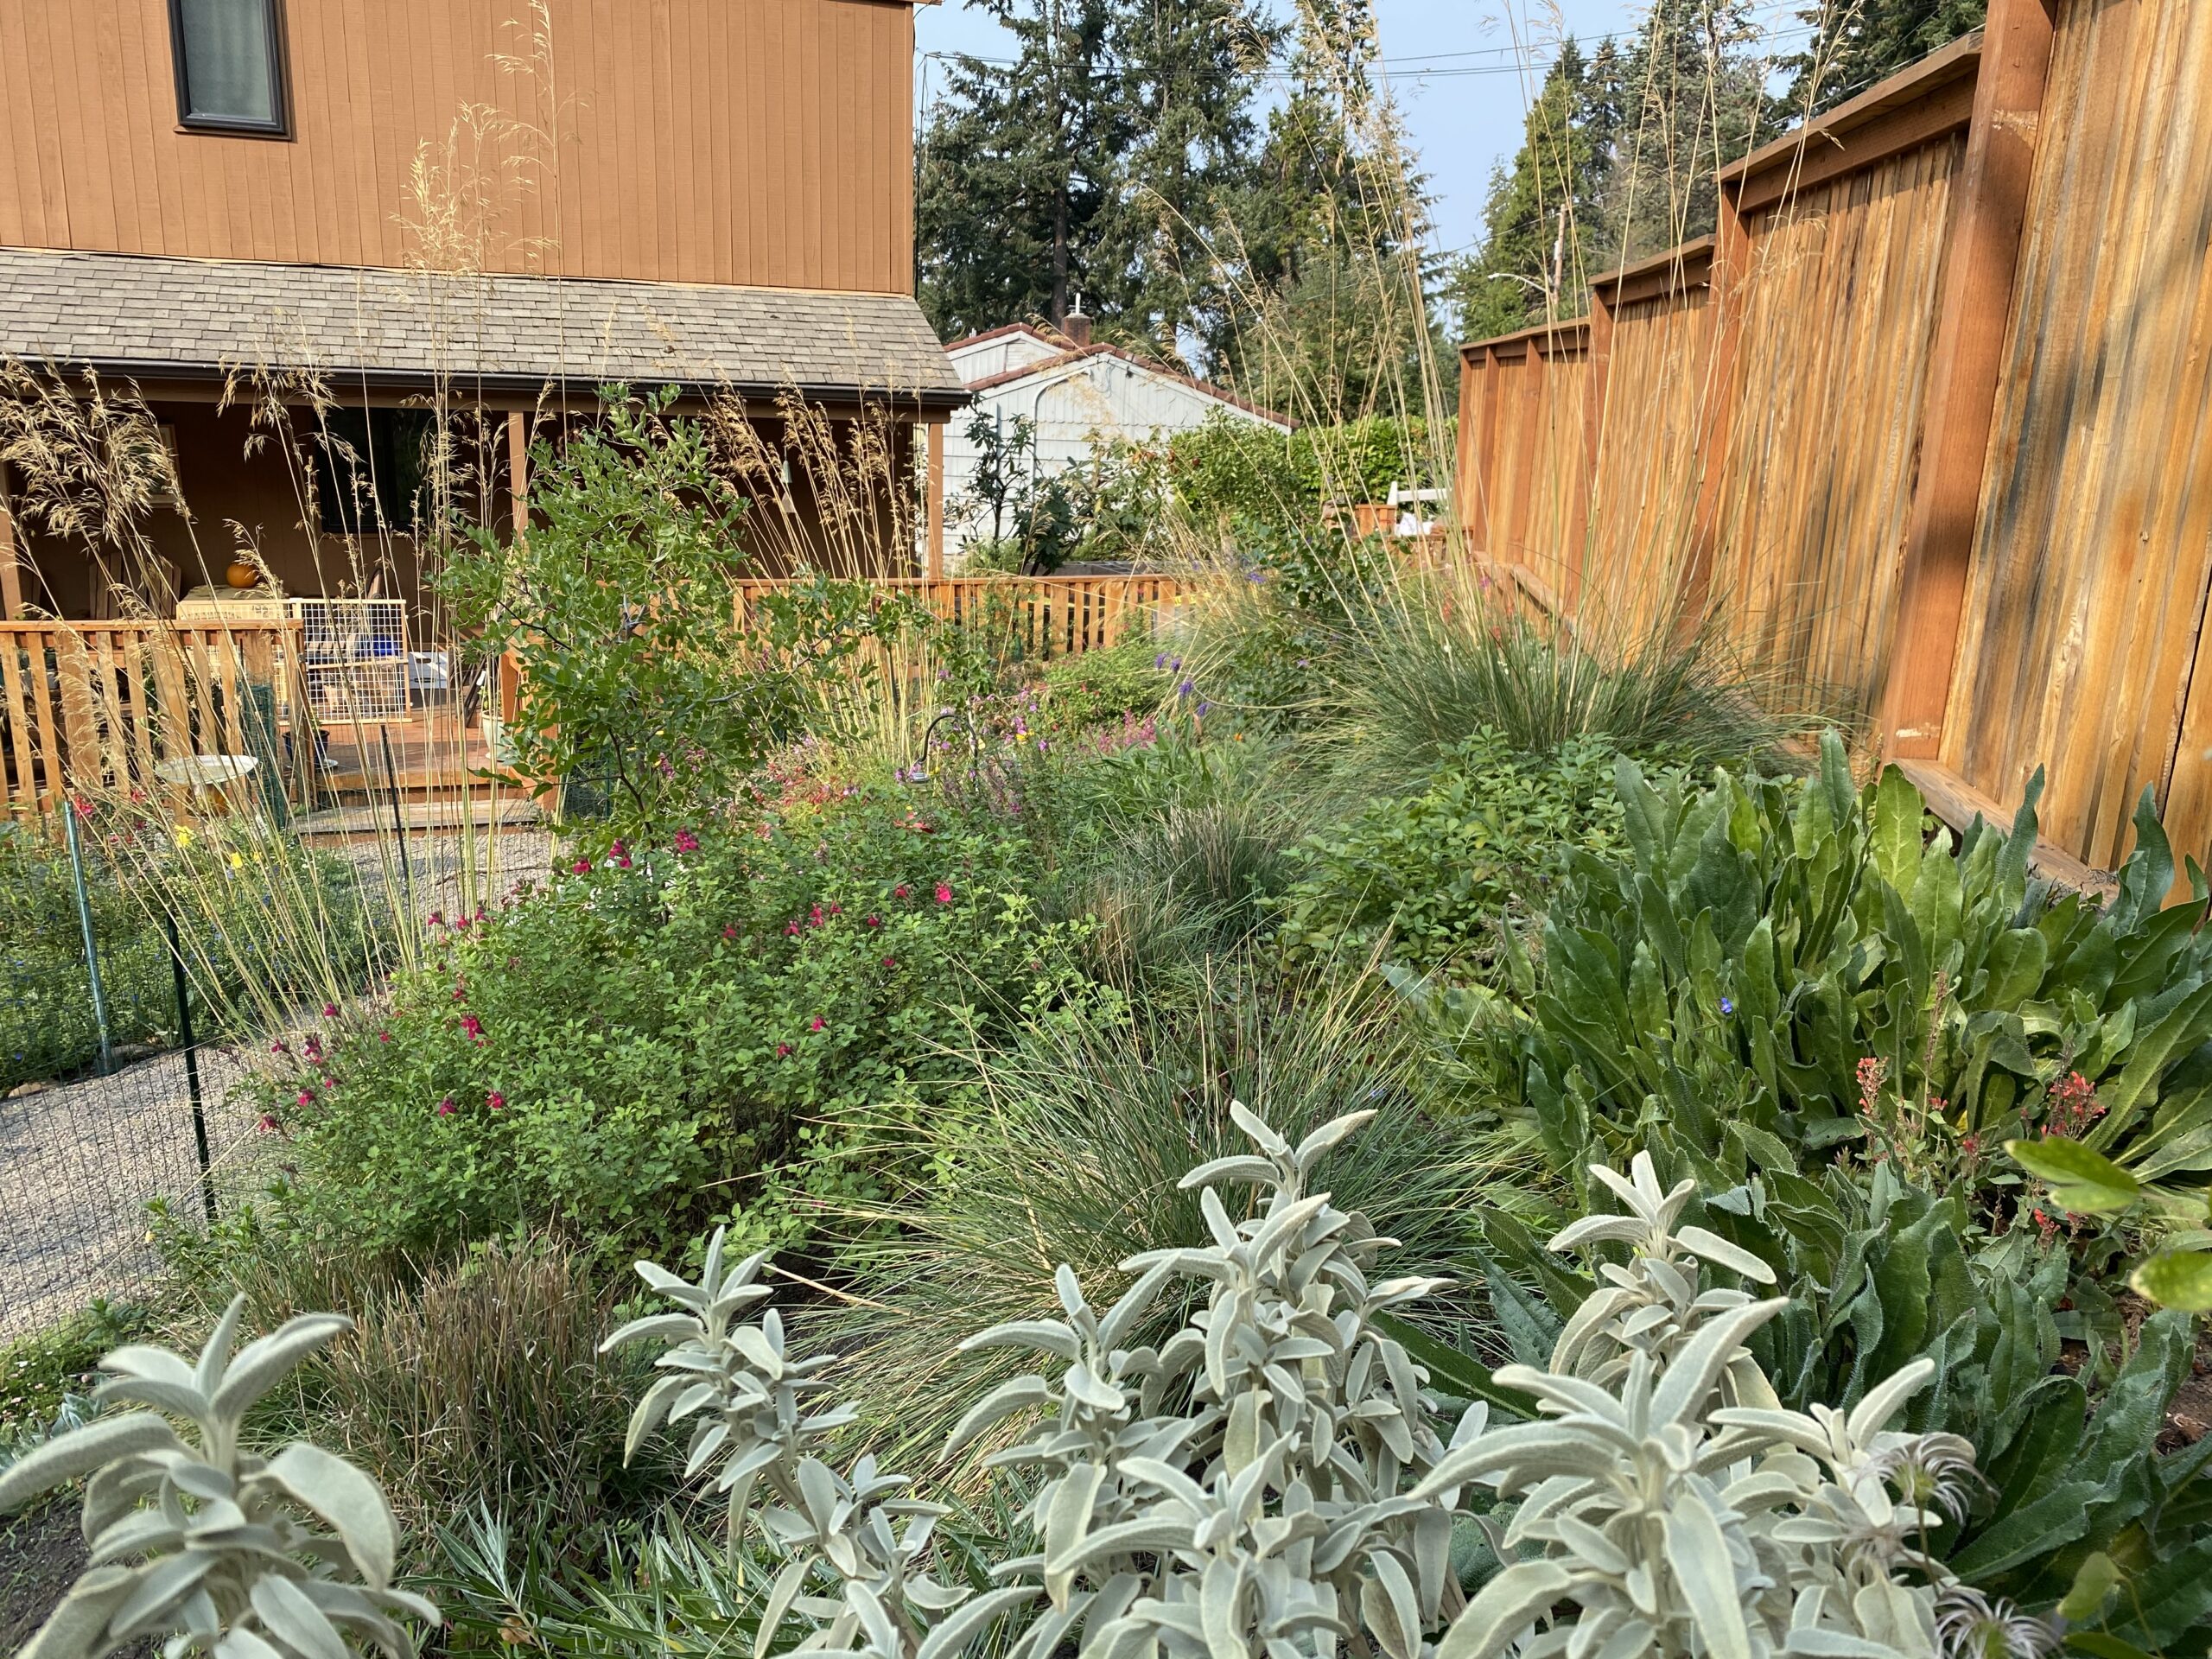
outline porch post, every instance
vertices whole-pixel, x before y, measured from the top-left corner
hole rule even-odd
[[[22,608],[22,581],[17,559],[16,531],[7,486],[7,463],[0,461],[0,621],[11,621],[21,618]]]
[[[926,423],[925,541],[925,577],[933,582],[944,579],[944,421]]]

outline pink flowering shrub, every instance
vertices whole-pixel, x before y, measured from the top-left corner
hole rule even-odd
[[[905,791],[861,790],[818,801],[791,801],[730,825],[689,828],[680,843],[607,845],[552,882],[460,928],[434,928],[422,970],[399,976],[387,1009],[329,1019],[273,1056],[256,1106],[287,1138],[289,1175],[270,1202],[269,1217],[399,1253],[551,1223],[598,1243],[609,1262],[677,1248],[723,1218],[763,1242],[794,1240],[810,1226],[809,1190],[849,1186],[867,1172],[845,1166],[842,1122],[939,1088],[957,1075],[969,1032],[1051,1002],[1076,981],[1064,952],[1027,897],[1037,880],[1028,840],[988,814],[969,820],[934,800],[918,820]]]

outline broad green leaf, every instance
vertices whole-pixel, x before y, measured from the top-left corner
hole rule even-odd
[[[83,1477],[116,1460],[138,1452],[182,1449],[181,1442],[168,1421],[150,1414],[136,1413],[100,1418],[61,1435],[29,1452],[0,1475],[0,1513],[9,1512],[51,1488]]]
[[[2053,1135],[2036,1141],[2012,1140],[2005,1142],[2008,1153],[2031,1173],[2051,1185],[2055,1200],[2068,1211],[2088,1214],[2117,1214],[2129,1208],[2139,1197],[2142,1190],[2134,1177],[2104,1156],[2075,1140]]]
[[[2212,1313],[2212,1250],[2164,1250],[2145,1260],[2129,1275],[2128,1284],[2140,1294],[2160,1306],[2195,1314]]]

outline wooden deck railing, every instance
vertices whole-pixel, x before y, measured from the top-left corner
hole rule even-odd
[[[1046,659],[1109,647],[1175,604],[1192,586],[1172,575],[1142,575],[1021,577],[893,578],[872,582],[876,588],[915,595],[931,612],[951,622],[1003,630],[1014,635],[1028,652]],[[760,581],[740,585],[740,602],[747,605],[783,584]]]
[[[249,755],[269,745],[271,734],[253,733],[255,687],[274,687],[297,652],[285,648],[296,623],[184,627],[163,622],[0,622],[0,768],[10,816],[51,811],[72,792],[158,791],[156,769],[163,760],[197,751]]]

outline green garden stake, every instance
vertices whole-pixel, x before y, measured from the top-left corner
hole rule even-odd
[[[206,1221],[212,1226],[216,1220],[216,1204],[200,1077],[191,1020],[188,981],[175,917],[165,912],[163,918],[173,972],[175,999],[180,1041],[185,1061],[190,1108]]]
[[[70,857],[74,893],[88,969],[90,989],[99,1035],[100,1074],[105,1076],[113,1070],[112,1048],[78,830],[76,802],[64,798],[63,809],[67,842]]]

